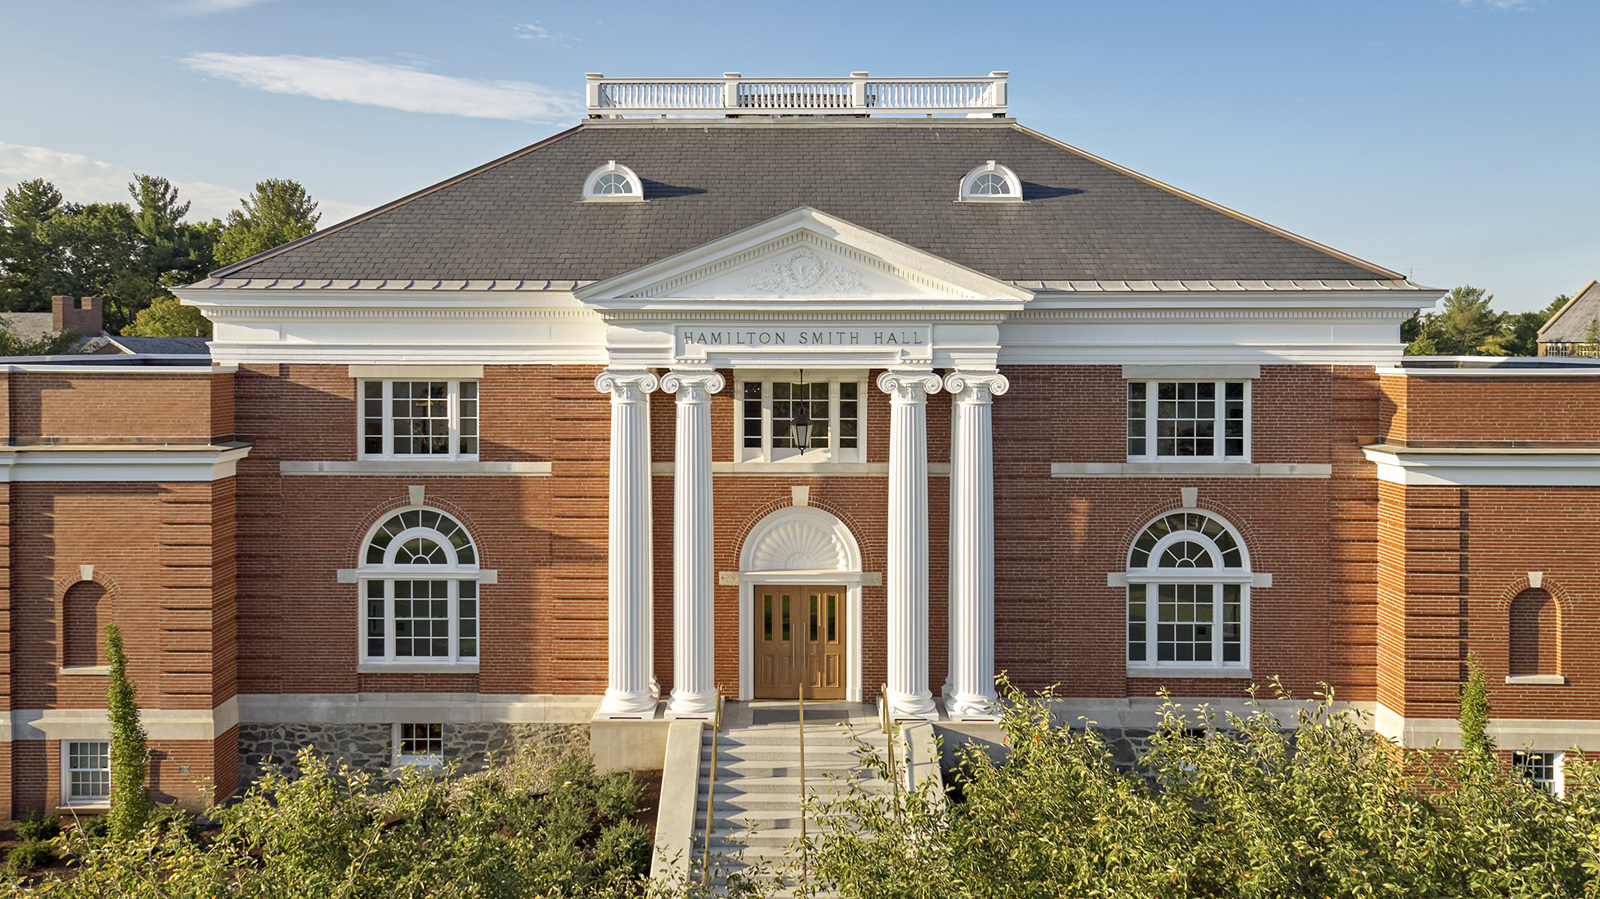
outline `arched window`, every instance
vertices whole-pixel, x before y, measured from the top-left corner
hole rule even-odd
[[[644,201],[642,181],[631,169],[613,160],[591,172],[585,181],[583,195],[586,201]]]
[[[1128,594],[1128,661],[1129,667],[1244,668],[1248,666],[1249,593],[1252,580],[1247,554],[1237,533],[1225,521],[1203,512],[1185,511],[1162,516],[1145,528],[1130,550],[1126,575]]]
[[[411,508],[395,513],[378,525],[368,537],[356,575],[361,591],[362,662],[375,664],[422,663],[448,665],[476,663],[478,657],[479,585],[482,576],[474,543],[462,524],[440,511],[424,508]]]
[[[960,183],[959,199],[965,201],[1022,201],[1022,188],[1020,180],[1014,172],[1007,167],[991,160],[967,173]]]
[[[1558,602],[1546,589],[1532,588],[1518,593],[1511,602],[1509,612],[1509,676],[1560,675],[1560,615]]]
[[[93,581],[79,581],[68,589],[63,598],[63,644],[62,667],[91,667],[106,664],[104,626],[112,620],[112,599],[102,585]]]

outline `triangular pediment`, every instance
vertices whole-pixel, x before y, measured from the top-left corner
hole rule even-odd
[[[859,305],[958,302],[1016,304],[1032,295],[1027,291],[808,207],[802,207],[659,261],[579,289],[578,299],[603,307],[625,308],[719,301],[759,304],[768,302],[801,300]]]

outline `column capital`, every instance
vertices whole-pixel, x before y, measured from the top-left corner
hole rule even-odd
[[[646,395],[657,390],[659,380],[655,374],[642,370],[617,370],[607,369],[597,376],[594,382],[595,390],[604,393],[611,393],[613,403],[643,403]]]
[[[720,392],[727,382],[718,371],[693,369],[687,370],[673,369],[661,378],[660,387],[666,393],[676,393],[678,404],[708,404],[710,395]]]
[[[910,371],[890,370],[882,373],[878,378],[876,383],[880,390],[890,395],[892,403],[896,405],[925,405],[927,394],[940,392],[943,381],[938,374],[930,371]]]
[[[990,404],[995,396],[1003,395],[1009,388],[1009,380],[1002,374],[992,371],[955,371],[946,376],[943,383],[944,389],[955,396],[955,401],[967,405],[983,405]]]

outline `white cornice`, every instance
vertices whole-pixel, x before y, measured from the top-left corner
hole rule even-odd
[[[1362,448],[1366,459],[1377,464],[1377,475],[1380,480],[1411,486],[1449,486],[1600,487],[1600,449],[1526,448],[1495,449],[1469,448],[1456,450],[1403,448],[1379,445]]]
[[[248,455],[251,447],[121,447],[113,448],[86,446],[81,448],[57,446],[30,449],[15,447],[0,450],[0,482],[204,482],[233,477],[237,461]]]

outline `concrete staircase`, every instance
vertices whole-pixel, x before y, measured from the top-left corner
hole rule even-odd
[[[790,845],[801,836],[800,753],[796,703],[730,703],[725,713],[725,730],[718,736],[711,850],[713,870],[792,881],[797,876],[798,856],[790,858]],[[887,795],[891,786],[863,767],[856,740],[865,742],[882,757],[887,750],[887,739],[881,732],[874,707],[860,703],[807,703],[805,733],[806,793],[823,797],[840,796],[853,782],[869,793]],[[702,739],[692,882],[700,882],[707,802],[712,760],[712,735],[708,727]],[[814,821],[807,824],[812,833],[818,831]]]

